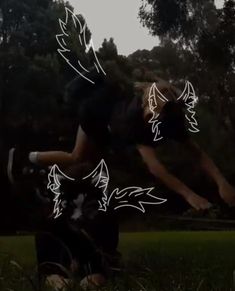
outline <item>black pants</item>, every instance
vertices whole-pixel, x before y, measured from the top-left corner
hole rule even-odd
[[[67,274],[63,271],[63,267],[69,270],[73,259],[79,264],[79,272],[82,277],[92,273],[102,273],[106,271],[103,269],[102,256],[98,249],[95,245],[91,239],[81,232],[71,230],[68,226],[62,223],[58,223],[56,222],[53,226],[50,231],[46,232],[37,233],[36,238],[36,243],[37,257],[40,275],[59,274],[65,276]]]
[[[119,235],[118,225],[113,217],[108,216],[100,212],[100,216],[96,218],[95,223],[88,224],[83,230],[71,227],[66,220],[61,219],[63,218],[54,219],[48,223],[45,232],[37,233],[36,238],[36,246],[39,271],[42,275],[46,275],[54,273],[66,275],[57,264],[61,265],[67,269],[70,269],[72,260],[76,260],[79,266],[79,272],[82,277],[94,273],[106,273],[108,264],[107,259],[116,253],[118,242],[118,233]]]

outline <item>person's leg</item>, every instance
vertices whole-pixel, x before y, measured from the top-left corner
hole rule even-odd
[[[96,154],[96,148],[93,142],[88,137],[81,127],[79,126],[73,151],[71,153],[60,151],[35,152],[30,152],[27,156],[16,149],[12,148],[9,152],[7,167],[7,171],[8,177],[12,184],[14,184],[18,178],[22,176],[24,169],[30,162],[36,165],[41,166],[48,166],[56,164],[61,168],[65,168],[71,165],[81,162],[85,160],[88,161],[92,159]]]
[[[69,248],[59,237],[53,234],[53,232],[40,232],[35,234],[35,240],[37,260],[39,273],[40,277],[41,275],[58,274],[63,276],[67,275],[58,267],[57,263],[65,268],[65,269],[69,270],[72,260]]]
[[[231,186],[218,168],[209,156],[200,148],[198,144],[189,139],[185,144],[191,151],[199,157],[200,164],[202,168],[214,181],[217,184],[221,198],[230,206],[235,206],[235,189]]]
[[[70,153],[61,151],[57,151],[39,152],[36,153],[35,162],[36,163],[40,165],[46,166],[54,164],[58,164],[58,165],[63,167],[68,166],[81,161],[85,159],[87,157],[88,153],[91,149],[91,143],[88,138],[84,131],[79,126],[76,138],[75,146],[72,152]],[[34,162],[32,159],[31,158],[31,162]],[[29,157],[30,159],[30,154]]]
[[[61,243],[68,247],[70,253],[72,258],[72,263],[70,266],[70,271],[79,271],[79,275],[81,276],[82,280],[80,284],[83,288],[86,287],[85,289],[97,287],[102,286],[106,281],[105,274],[105,270],[103,264],[103,258],[100,251],[99,252],[95,243],[88,233],[83,230],[82,232],[71,228],[65,223],[60,224],[56,225],[58,227],[53,230],[54,235],[60,239]],[[78,267],[78,269],[73,270],[74,266]]]

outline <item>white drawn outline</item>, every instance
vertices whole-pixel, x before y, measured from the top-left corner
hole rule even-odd
[[[57,218],[62,215],[63,206],[62,208],[61,203],[62,202],[60,198],[61,193],[60,192],[60,187],[61,185],[60,180],[65,178],[70,180],[72,181],[76,180],[66,175],[59,169],[58,165],[54,164],[51,168],[49,173],[48,176],[48,180],[47,189],[50,189],[55,196],[53,200],[54,203],[53,214],[55,214],[54,218],[56,219]]]
[[[146,204],[150,205],[155,205],[165,203],[168,199],[163,199],[150,194],[154,189],[153,187],[149,188],[144,188],[133,186],[128,187],[124,189],[120,190],[117,188],[113,190],[108,198],[107,188],[109,183],[109,173],[108,168],[103,158],[95,169],[91,173],[82,179],[91,178],[96,188],[103,189],[103,196],[99,204],[99,210],[106,212],[111,205],[111,199],[114,204],[112,206],[114,210],[125,207],[131,207],[141,211],[141,212],[145,213],[144,205]]]
[[[88,77],[83,74],[79,69],[81,68],[85,72],[89,73],[89,70],[84,67],[81,63],[79,59],[77,62],[77,65],[73,65],[70,60],[65,54],[71,52],[70,48],[68,48],[68,43],[67,45],[66,39],[66,37],[68,41],[69,35],[67,32],[67,26],[69,19],[70,16],[72,20],[74,25],[74,26],[78,31],[78,35],[81,48],[83,48],[86,54],[90,51],[92,52],[94,65],[98,73],[102,72],[105,76],[106,74],[101,65],[96,54],[94,46],[93,41],[90,37],[90,40],[88,44],[87,42],[86,35],[87,29],[87,25],[85,21],[83,25],[79,19],[75,14],[75,13],[65,6],[65,21],[59,19],[59,26],[60,24],[61,33],[56,35],[56,39],[59,46],[58,50],[57,51],[73,70],[89,82],[93,84],[95,84],[95,82]]]
[[[100,162],[97,166],[92,172],[83,178],[84,179],[92,178],[92,183],[94,183],[95,187],[97,187],[102,190],[103,195],[102,199],[102,203],[101,201],[97,201],[99,202],[99,210],[107,211],[107,205],[108,199],[107,194],[107,190],[109,182],[109,173],[108,168],[103,158]]]
[[[189,127],[187,128],[190,132],[195,133],[199,132],[198,125],[198,123],[195,117],[196,113],[195,110],[195,106],[199,98],[195,95],[195,91],[193,85],[188,81],[186,81],[185,87],[183,91],[179,97],[178,96],[177,101],[182,100],[186,106],[187,113],[185,115],[186,120],[189,122]],[[152,132],[154,135],[154,141],[158,141],[162,139],[163,138],[161,135],[159,127],[162,122],[158,120],[160,113],[156,113],[156,109],[158,106],[157,98],[164,102],[164,103],[169,101],[168,100],[159,90],[156,84],[157,83],[153,83],[149,91],[148,102],[149,108],[153,116],[149,119],[148,123],[152,124]]]
[[[151,87],[149,91],[148,102],[150,111],[152,112],[152,116],[149,120],[148,122],[151,124],[152,124],[152,132],[154,135],[154,141],[158,141],[162,139],[163,138],[161,135],[160,131],[159,126],[162,122],[158,120],[160,114],[156,112],[156,107],[157,109],[158,105],[156,97],[163,101],[163,102],[167,102],[168,100],[159,90],[155,82],[154,82]],[[155,90],[158,93],[156,94],[155,95]]]
[[[199,132],[197,119],[196,121],[195,117],[195,113],[196,115],[195,108],[195,104],[197,103],[198,99],[199,98],[195,95],[195,91],[193,86],[188,80],[182,93],[177,99],[178,100],[182,99],[183,100],[185,105],[186,105],[188,114],[185,114],[185,117],[188,121],[190,125],[188,128],[189,131],[193,133],[195,133]]]

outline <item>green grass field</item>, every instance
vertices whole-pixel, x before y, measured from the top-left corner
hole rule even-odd
[[[199,291],[204,291],[219,290],[224,291],[233,290],[233,273],[235,269],[235,232],[144,232],[140,233],[122,233],[120,237],[120,250],[123,255],[123,260],[125,267],[123,273],[111,282],[103,290],[125,290],[142,291],[146,290],[150,291],[154,290],[165,291],[188,291],[192,290]],[[9,290],[20,291],[37,290],[36,277],[36,263],[33,237],[21,236],[17,237],[0,237],[0,291]],[[25,271],[20,271],[13,265],[8,262],[14,260],[24,267]],[[32,284],[29,282],[32,277]]]

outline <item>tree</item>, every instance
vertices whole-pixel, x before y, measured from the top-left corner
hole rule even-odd
[[[118,54],[117,47],[114,42],[114,39],[112,38],[110,38],[108,42],[106,38],[105,38],[102,44],[100,50],[99,48],[99,53],[102,60],[113,60],[117,59]]]
[[[215,8],[214,1],[208,0],[189,1],[169,0],[166,1],[160,0],[155,1],[151,0],[143,0],[142,5],[139,12],[139,16],[143,25],[147,26],[152,34],[160,36],[161,42],[161,46],[165,49],[165,44],[171,40],[176,44],[179,55],[183,60],[186,55],[191,61],[191,65],[195,73],[193,74],[189,67],[189,77],[194,80],[199,90],[201,96],[209,97],[213,109],[223,125],[230,131],[235,128],[235,124],[233,123],[231,114],[229,113],[233,99],[234,86],[231,80],[234,79],[234,58],[235,44],[234,40],[235,30],[235,19],[234,0],[229,0],[225,1],[224,8],[221,10]]]
[[[142,4],[139,11],[139,16],[143,25],[148,27],[150,31],[153,35],[158,35],[162,39],[167,37],[173,40],[180,41],[190,46],[191,42],[196,40],[199,34],[203,31],[212,31],[215,29],[217,21],[217,11],[213,0],[196,0],[198,1],[190,0],[186,1],[174,0],[142,0]]]
[[[0,108],[1,126],[4,120],[8,125],[27,122],[27,120],[32,120],[31,124],[35,123],[40,124],[44,120],[50,119],[63,113],[65,107],[61,102],[65,84],[75,76],[75,73],[61,57],[57,53],[58,44],[55,37],[59,33],[61,32],[58,20],[65,19],[65,4],[71,11],[73,9],[68,2],[47,0],[1,0],[0,5],[0,82],[1,86],[0,95]],[[71,61],[75,63],[79,59],[85,63],[89,63],[89,54],[85,55],[80,46],[77,33],[71,18],[67,26],[67,30],[69,34],[69,45],[71,49],[70,57]],[[87,42],[91,36],[89,29],[86,30]],[[86,20],[80,15],[78,17],[83,24]]]

